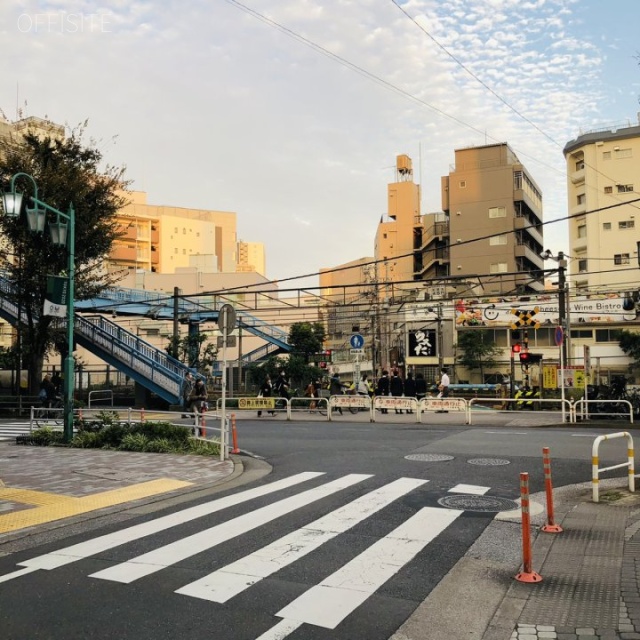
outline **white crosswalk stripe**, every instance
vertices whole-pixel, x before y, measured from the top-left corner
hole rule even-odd
[[[323,472],[304,472],[188,508],[20,562],[21,569],[0,578],[0,582],[6,582],[39,570],[51,570],[61,567],[259,498],[273,496],[268,502],[263,501],[253,508],[249,505],[242,514],[177,539],[161,546],[147,545],[151,550],[90,574],[90,578],[102,581],[129,584],[167,568],[277,520],[285,530],[284,535],[261,546],[259,542],[246,554],[206,575],[195,575],[196,579],[174,590],[178,595],[223,604],[249,589],[260,590],[261,581],[294,564],[300,562],[324,545],[340,544],[340,536],[428,484],[430,480],[404,477],[380,484],[372,474],[347,474],[332,480],[323,480]],[[400,571],[462,515],[464,511],[421,505],[416,513],[401,522],[402,511],[393,510],[394,528],[385,527],[375,540],[329,575],[323,572],[318,582],[283,606],[282,601],[268,613],[281,619],[268,630],[260,629],[258,640],[284,640],[304,623],[333,630]],[[288,515],[326,499],[331,499],[317,507],[323,515],[308,523],[294,528]],[[468,484],[454,484],[448,489],[439,486],[438,491],[484,496],[491,488]],[[357,497],[345,501],[340,493],[354,487]],[[314,486],[304,489],[301,485],[314,480]],[[285,497],[277,498],[277,491],[286,491]]]

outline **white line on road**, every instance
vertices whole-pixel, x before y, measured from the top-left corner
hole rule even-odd
[[[92,577],[128,584],[136,580],[154,573],[245,533],[314,502],[372,477],[370,474],[350,474],[331,482],[249,512],[225,522],[151,551],[124,562],[90,575]]]
[[[449,492],[454,493],[458,493],[476,495],[483,495],[487,493],[490,489],[489,487],[474,485],[463,484],[459,484],[449,489]]]
[[[126,543],[136,540],[236,505],[295,485],[312,479],[325,474],[322,472],[304,472],[272,483],[234,494],[180,511],[106,535],[19,563],[17,565],[41,569],[50,570],[96,554]]]
[[[528,433],[526,432],[518,432],[498,431],[485,431],[484,433],[490,434],[509,435],[528,435]]]
[[[267,546],[177,590],[176,593],[216,602],[223,603],[260,581],[303,557],[338,535],[348,530],[402,496],[429,481],[409,478],[400,478],[349,503],[311,523],[275,541]]]
[[[29,573],[37,571],[37,567],[25,567],[27,568],[20,569],[13,572],[0,577],[0,583],[9,581],[13,579]]]
[[[283,640],[303,624],[302,622],[284,619],[259,637],[257,640]]]
[[[276,614],[287,620],[296,621],[333,629],[346,617],[359,606],[455,520],[464,511],[425,507],[385,537],[379,540],[343,567],[303,594]]]

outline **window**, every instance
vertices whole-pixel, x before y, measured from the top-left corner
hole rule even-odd
[[[584,225],[579,225],[577,228],[577,237],[580,238],[585,238],[587,235],[587,229],[586,224],[582,224]]]
[[[577,204],[580,205],[581,205],[585,204],[586,200],[586,198],[585,194],[578,194],[577,197]]]
[[[633,184],[628,184],[624,185],[618,184],[617,187],[617,192],[620,193],[625,193],[632,192],[634,191]]]
[[[578,269],[580,273],[582,273],[587,272],[588,268],[588,263],[587,259],[581,259],[579,260],[578,261]]]
[[[610,151],[606,151],[604,152],[603,153],[603,160],[610,160],[611,158],[611,153]]]
[[[629,264],[630,262],[630,254],[626,253],[622,254],[615,254],[614,257],[614,264],[616,265],[620,265]]]
[[[585,168],[584,159],[583,159],[576,161],[575,170],[578,171],[582,170]]]
[[[182,253],[184,254],[182,255],[186,255],[186,249],[183,249]]]
[[[490,244],[491,246],[502,245],[506,245],[507,243],[507,236],[506,234],[503,234],[499,235],[495,235],[490,238]]]
[[[600,343],[605,342],[619,342],[621,330],[617,329],[595,329],[595,341]]]
[[[571,338],[589,339],[593,339],[593,334],[592,330],[578,329],[571,329],[570,336],[571,334]]]
[[[178,234],[176,233],[178,233],[178,229],[177,226],[174,230],[174,233]]]
[[[620,230],[627,229],[634,229],[635,225],[635,221],[633,220],[628,220],[624,221],[619,221],[618,223],[618,227]]]
[[[630,148],[626,148],[624,149],[614,149],[614,157],[617,159],[624,158],[628,158],[632,157],[632,149]]]
[[[460,181],[459,184],[459,188],[466,188],[466,181]]]
[[[610,222],[606,222],[604,223],[603,224],[603,231],[609,231],[612,229],[612,225]]]
[[[383,239],[387,239],[387,233],[384,233],[383,235]]]
[[[490,208],[489,209],[489,218],[497,218],[506,217],[506,208],[504,207],[492,207]]]
[[[498,263],[492,263],[490,266],[490,272],[491,274],[502,273],[506,273],[508,268],[507,263],[505,262],[502,262]]]
[[[607,194],[611,194],[613,191],[613,187],[611,186],[608,186],[604,187],[604,193]]]

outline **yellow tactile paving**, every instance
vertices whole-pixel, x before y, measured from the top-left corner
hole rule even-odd
[[[39,506],[43,506],[75,500],[73,497],[31,490],[8,488],[0,488],[0,499],[6,500],[23,504],[30,504]]]
[[[41,492],[12,489],[3,489],[0,493],[1,498],[18,502],[43,505],[31,509],[0,515],[0,533],[5,533],[85,513],[99,509],[163,493],[193,485],[189,482],[171,479],[158,479],[113,490],[90,495],[78,498]],[[29,501],[17,499],[20,494],[31,499]],[[11,491],[14,497],[9,498],[4,495]],[[33,502],[39,495],[41,502]],[[43,502],[45,495],[49,501]]]

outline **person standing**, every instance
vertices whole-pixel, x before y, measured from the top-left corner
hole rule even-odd
[[[416,382],[413,378],[413,373],[409,372],[404,383],[404,393],[405,397],[412,398],[417,398],[416,386]],[[408,415],[413,413],[412,409],[408,409],[407,411]]]
[[[344,391],[344,386],[340,379],[339,373],[334,373],[330,380],[330,385],[329,389],[330,393],[330,396],[337,395],[343,395]],[[343,415],[342,407],[338,406],[336,408],[340,415]]]
[[[404,392],[404,385],[402,380],[399,376],[399,373],[397,369],[394,369],[392,378],[390,380],[389,384],[390,388],[390,392],[393,397],[402,397]],[[395,408],[395,414],[402,414],[404,410]]]
[[[262,397],[267,398],[273,396],[273,387],[270,376],[267,373],[265,380],[261,386],[259,391],[258,398]],[[257,417],[261,417],[263,411],[259,410],[257,413]],[[275,415],[275,411],[269,411],[269,415]]]
[[[419,401],[426,396],[427,392],[427,388],[426,381],[422,373],[418,373],[416,376],[415,383],[416,398]]]
[[[286,377],[284,370],[281,370],[277,379],[274,385],[274,389],[276,396],[282,398],[289,399],[289,382]]]
[[[383,370],[381,376],[378,381],[376,391],[376,395],[385,397],[389,395],[390,388],[389,383],[389,375],[387,370]],[[382,407],[381,412],[383,414],[388,414],[388,409]]]
[[[439,392],[438,397],[444,399],[449,396],[449,390],[450,380],[446,369],[441,369],[441,375],[438,387]],[[448,410],[440,410],[436,413],[448,413]]]
[[[193,412],[202,413],[207,410],[207,402],[208,396],[206,386],[202,379],[198,379],[195,384],[189,398],[190,402],[190,411]]]

